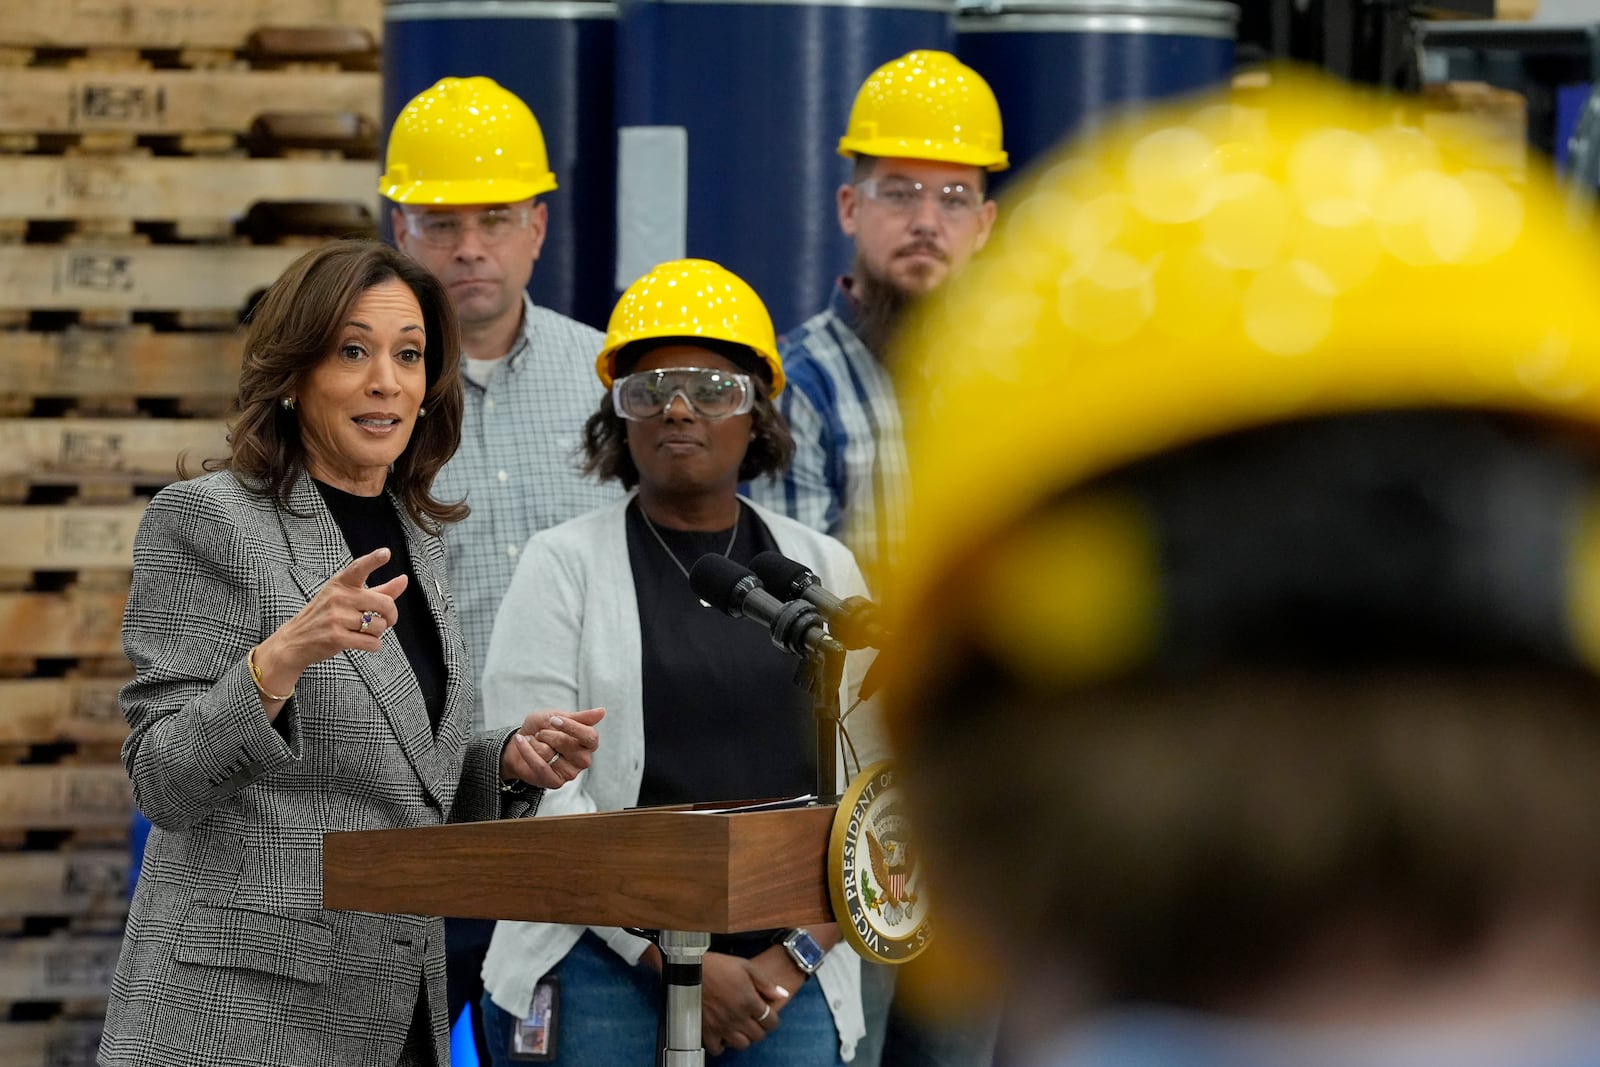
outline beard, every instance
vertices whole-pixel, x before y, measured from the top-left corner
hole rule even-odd
[[[858,254],[852,269],[852,294],[855,299],[858,317],[856,332],[866,347],[881,362],[886,361],[894,334],[906,313],[917,299],[917,295],[898,286],[891,279],[873,272]]]

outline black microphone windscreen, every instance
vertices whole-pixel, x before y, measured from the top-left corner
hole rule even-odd
[[[810,578],[814,581],[814,575],[807,567],[775,551],[765,551],[752,558],[750,568],[760,580],[766,589],[783,599],[793,599],[802,596]]]
[[[701,600],[730,615],[740,615],[743,600],[753,588],[759,588],[760,582],[749,569],[717,553],[706,553],[697,560],[689,572],[689,581],[692,589]]]

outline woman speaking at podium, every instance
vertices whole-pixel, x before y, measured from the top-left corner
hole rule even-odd
[[[840,597],[866,593],[860,570],[845,546],[739,496],[740,482],[780,472],[792,455],[793,443],[771,400],[784,386],[771,320],[761,300],[743,280],[708,260],[679,260],[660,265],[628,288],[614,309],[597,368],[605,393],[585,429],[586,469],[636,492],[531,538],[498,616],[486,658],[484,696],[489,725],[510,725],[523,707],[607,708],[602,747],[571,788],[546,798],[544,813],[568,813],[803,794],[816,788],[815,737],[808,695],[793,683],[798,661],[777,649],[763,629],[704,606],[690,588],[688,573],[702,553],[719,553],[745,564],[761,551],[777,551],[810,567]],[[618,929],[501,921],[486,960],[484,1009],[489,1045],[498,1065],[533,1045],[565,1067],[652,1063],[656,1047],[660,957],[654,946]],[[858,957],[832,928],[716,936],[704,961],[702,1029],[706,1049],[724,1064],[824,1066],[850,1056],[862,1032]],[[537,993],[551,975],[560,983],[554,1018],[528,1018]],[[850,708],[864,664],[852,655],[841,700]]]
[[[271,286],[250,319],[228,457],[207,464],[212,473],[171,485],[154,497],[139,528],[122,641],[136,672],[119,697],[131,730],[122,752],[140,810],[153,822],[110,995],[99,1062],[104,1065],[242,1064],[391,1066],[448,1062],[442,922],[436,918],[323,910],[321,851],[324,832],[420,826],[528,814],[542,788],[560,788],[589,762],[600,712],[520,712],[493,734],[470,737],[471,670],[447,588],[440,529],[467,509],[431,495],[433,476],[458,446],[462,405],[456,327],[447,295],[430,273],[381,243],[351,240],[322,246],[299,259]]]

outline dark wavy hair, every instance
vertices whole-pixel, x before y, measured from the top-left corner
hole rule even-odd
[[[298,414],[281,406],[281,399],[297,392],[305,375],[329,356],[356,301],[367,289],[397,279],[412,291],[422,310],[425,333],[426,416],[418,419],[406,449],[394,463],[387,483],[414,522],[433,533],[469,514],[465,502],[441,503],[430,491],[438,471],[459,447],[463,408],[458,327],[447,293],[427,269],[390,246],[371,240],[344,240],[320,246],[295,261],[268,289],[247,318],[244,359],[228,437],[230,455],[204,463],[205,470],[228,469],[244,484],[288,509],[288,491],[306,462]]]
[[[614,357],[614,374],[620,379],[649,351],[666,345],[683,344],[704,348],[724,356],[752,377],[756,387],[752,418],[752,437],[738,471],[740,481],[749,481],[762,476],[775,477],[787,468],[796,449],[786,421],[770,399],[771,370],[760,356],[744,345],[698,337],[667,337],[636,342],[621,348]],[[610,390],[604,391],[598,410],[587,419],[583,434],[584,470],[603,482],[616,479],[628,490],[639,484],[639,472],[627,444],[626,421],[614,409]]]

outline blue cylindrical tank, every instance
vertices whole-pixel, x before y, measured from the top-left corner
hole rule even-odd
[[[559,188],[544,197],[549,209],[549,230],[528,290],[537,303],[603,328],[611,307],[612,253],[615,241],[615,140],[612,99],[617,8],[612,0],[387,0],[382,58],[384,135],[409,99],[446,76],[489,76],[526,102],[540,123]]]
[[[618,29],[616,106],[620,140],[618,182],[618,290],[662,260],[684,255],[713,259],[746,279],[765,301],[780,332],[800,323],[824,305],[834,278],[850,266],[852,245],[837,225],[836,190],[848,177],[850,164],[835,153],[857,89],[875,68],[915,48],[954,49],[951,0],[859,0],[817,4],[776,0],[621,0]]]
[[[990,83],[1000,105],[1006,145],[1011,157],[1014,174],[1087,121],[1123,105],[1206,88],[1226,81],[1232,73],[1238,8],[1221,0],[983,0],[980,6],[964,7],[957,19],[958,55]]]

